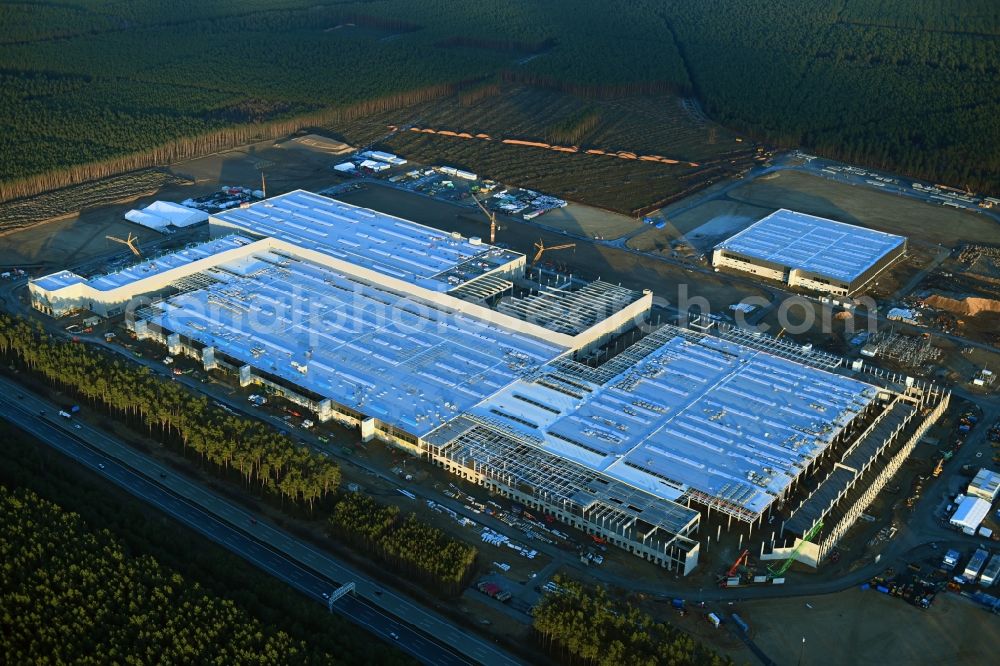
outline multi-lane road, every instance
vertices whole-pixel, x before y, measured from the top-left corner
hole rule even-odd
[[[491,664],[519,663],[513,656],[457,626],[441,616],[391,592],[354,568],[339,562],[271,524],[104,433],[80,421],[58,417],[59,407],[0,377],[0,416],[57,450],[162,511],[322,604],[340,584],[355,582],[356,594],[342,596],[333,606],[337,612],[424,663],[439,666],[476,663]]]

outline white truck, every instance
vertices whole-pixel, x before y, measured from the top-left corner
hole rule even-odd
[[[72,415],[68,412],[64,410],[61,410],[58,412],[59,416],[60,416],[66,419],[71,419]]]
[[[963,573],[963,577],[970,583],[974,582],[979,575],[989,556],[988,551],[981,549],[977,549],[967,565]]]
[[[986,566],[980,578],[980,585],[985,588],[993,585],[1000,576],[1000,554],[994,554]]]

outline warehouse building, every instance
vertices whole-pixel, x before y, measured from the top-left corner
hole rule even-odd
[[[967,490],[967,495],[981,498],[991,503],[995,501],[1000,490],[1000,473],[985,468],[981,468],[970,483]]]
[[[833,468],[854,470],[850,488],[870,481],[861,475],[890,447],[895,456],[900,419],[923,427],[938,416],[942,395],[921,388],[839,373],[840,358],[732,328],[695,330],[649,323],[652,292],[528,271],[523,254],[298,190],[210,217],[213,240],[111,274],[86,279],[66,271],[31,282],[34,306],[54,316],[83,308],[109,317],[126,311],[126,322],[140,338],[161,342],[172,356],[186,355],[234,375],[242,386],[257,385],[313,411],[320,421],[334,420],[359,429],[364,440],[379,439],[669,569],[686,575],[696,566],[703,541],[698,529],[706,518],[754,533],[776,507],[808,493],[805,480]]]
[[[966,534],[971,535],[975,534],[980,525],[989,513],[991,506],[990,502],[980,497],[972,496],[966,496],[959,503],[949,521],[952,526],[962,530]]]
[[[906,253],[906,238],[806,214],[782,209],[769,215],[715,247],[712,259],[713,266],[727,268],[782,282],[791,286],[841,296],[850,296],[861,292],[884,270]]]

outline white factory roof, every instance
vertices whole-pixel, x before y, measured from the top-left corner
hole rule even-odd
[[[963,529],[970,533],[976,530],[988,514],[991,506],[990,502],[982,498],[978,497],[967,496],[959,504],[949,522],[955,526]]]
[[[391,215],[352,205],[302,190],[298,190],[247,206],[225,211],[213,217],[213,221],[258,235],[278,238],[434,291],[448,291],[471,279],[505,265],[523,256],[518,253],[479,243]]]
[[[412,434],[423,435],[566,350],[560,346],[400,295],[312,262],[266,252],[205,273],[219,282],[172,297],[142,312],[142,318],[165,329],[196,340],[242,362]]]
[[[237,235],[230,235],[202,243],[152,259],[145,260],[113,273],[105,274],[87,279],[67,270],[45,276],[32,281],[33,285],[46,291],[52,292],[75,284],[84,283],[93,288],[102,291],[107,291],[181,267],[192,262],[210,257],[217,254],[249,244],[253,240]]]
[[[995,500],[1000,490],[1000,473],[982,467],[968,486],[967,494],[977,496],[991,501]]]
[[[781,209],[765,217],[748,228],[719,244],[716,249],[724,249],[749,257],[847,282],[856,279],[888,253],[905,243],[904,237],[788,210]]]
[[[557,360],[531,378],[519,380],[472,410],[472,414],[541,441],[545,449],[669,500],[700,493],[753,513],[761,513],[876,395],[877,390],[871,385],[744,347],[731,342],[666,326],[643,340],[647,352],[644,358],[622,363],[617,374],[598,384],[596,371],[565,359]]]

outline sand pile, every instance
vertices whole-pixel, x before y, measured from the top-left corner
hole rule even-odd
[[[1000,312],[1000,300],[977,297],[968,297],[960,299],[946,297],[938,294],[934,294],[925,299],[926,304],[937,309],[944,310],[957,315],[974,316],[983,312]]]

